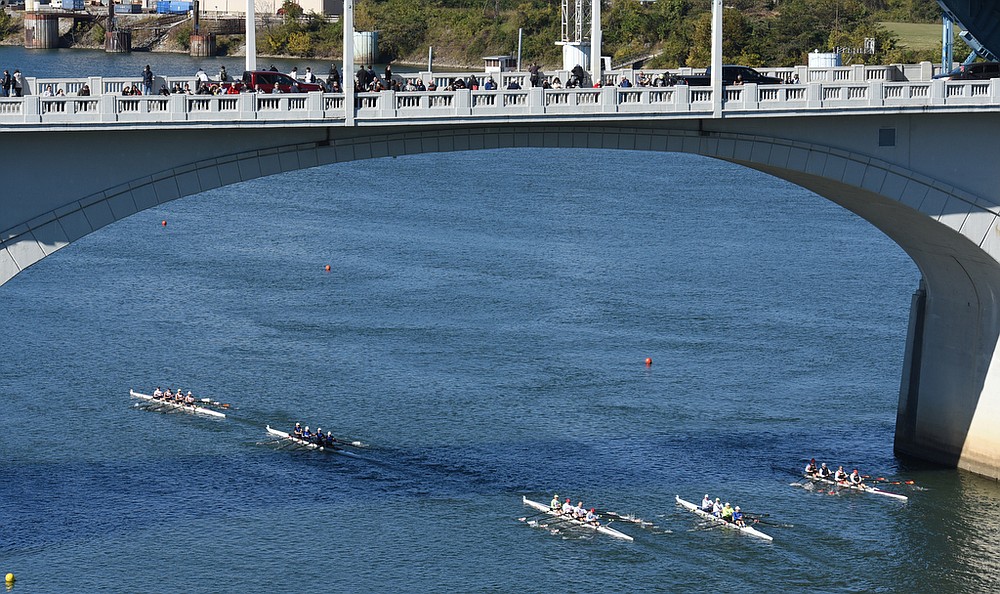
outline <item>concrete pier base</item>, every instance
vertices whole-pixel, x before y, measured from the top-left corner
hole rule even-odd
[[[132,49],[131,44],[132,36],[130,31],[117,30],[106,32],[105,37],[105,53],[130,53]]]
[[[194,34],[190,36],[190,56],[195,57],[208,57],[215,56],[217,51],[216,42],[216,37],[215,33],[208,33],[206,34]]]
[[[57,14],[49,13],[32,12],[24,14],[24,47],[28,49],[50,49],[58,47],[59,39],[59,18]]]

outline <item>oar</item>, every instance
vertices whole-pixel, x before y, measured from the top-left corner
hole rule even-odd
[[[546,528],[551,526],[560,524],[572,521],[576,519],[571,516],[559,516],[558,518],[551,522],[547,524],[540,524],[538,525]]]

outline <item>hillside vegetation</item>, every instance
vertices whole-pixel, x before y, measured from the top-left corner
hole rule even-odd
[[[900,44],[899,36],[880,24],[884,21],[919,23],[940,22],[940,9],[934,0],[727,0],[724,16],[725,61],[750,65],[790,65],[807,63],[806,54],[814,50],[829,51],[836,47],[862,48],[865,38],[875,37],[878,49],[874,55],[845,55],[846,61],[876,63],[934,60],[940,55],[940,43],[930,48],[917,44]],[[356,4],[356,29],[380,31],[380,49],[388,59],[425,62],[428,46],[434,46],[436,61],[479,66],[483,55],[516,53],[518,28],[524,28],[523,61],[561,65],[561,49],[553,43],[560,39],[561,0],[358,0]],[[610,55],[616,63],[655,53],[660,55],[646,64],[651,67],[707,66],[710,56],[710,0],[661,0],[647,5],[634,0],[603,0],[604,55]]]

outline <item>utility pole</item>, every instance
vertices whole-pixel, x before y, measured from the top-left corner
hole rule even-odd
[[[723,63],[722,48],[723,26],[723,0],[713,0],[712,9],[712,37],[711,60],[711,82],[713,105],[713,117],[721,118],[724,98],[723,93],[722,67]]]
[[[256,60],[255,12],[254,0],[247,0],[246,6],[245,23],[246,48],[245,63],[245,70],[249,71],[253,71],[257,69]]]

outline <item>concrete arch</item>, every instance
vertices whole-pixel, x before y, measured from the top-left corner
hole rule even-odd
[[[120,219],[175,199],[265,176],[346,161],[413,154],[504,148],[591,148],[690,153],[720,159],[760,170],[811,190],[865,218],[899,244],[917,264],[924,278],[914,298],[897,423],[896,450],[1000,477],[1000,439],[992,437],[990,429],[1000,418],[1000,393],[993,370],[1000,327],[1000,234],[997,219],[1000,209],[982,196],[941,182],[911,168],[816,140],[829,134],[829,118],[811,134],[806,121],[795,139],[780,137],[759,122],[682,120],[620,122],[597,125],[559,124],[480,127],[472,124],[350,128],[343,127],[284,129],[279,136],[296,142],[278,141],[274,129],[226,129],[220,151],[219,130],[210,128],[156,133],[163,154],[151,154],[149,131],[137,130],[116,134],[130,182],[108,183],[124,177],[119,167],[95,165],[97,175],[71,172],[78,197],[58,197],[59,180],[49,180],[34,189],[42,196],[9,209],[18,222],[0,235],[0,283],[75,240]],[[100,132],[78,132],[79,142],[97,142]]]

